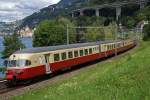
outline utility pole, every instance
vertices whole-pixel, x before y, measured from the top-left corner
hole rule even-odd
[[[69,27],[67,23],[67,45],[69,45]]]

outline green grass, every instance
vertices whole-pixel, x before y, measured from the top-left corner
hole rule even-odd
[[[31,91],[22,95],[17,97],[13,97],[12,99],[17,100],[150,100],[150,46],[150,42],[143,42],[140,47],[122,57],[123,58],[117,58],[111,61],[105,62],[107,63],[97,64],[96,67],[95,67],[85,70],[78,74],[76,74],[72,77],[58,82],[56,84],[52,84],[44,88],[35,91]]]

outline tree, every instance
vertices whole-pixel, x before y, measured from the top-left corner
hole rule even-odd
[[[105,34],[104,33],[104,29],[102,28],[87,28],[86,33],[83,34],[84,39],[89,42],[93,41],[92,42],[103,40],[104,40]]]
[[[122,24],[128,28],[129,29],[135,28],[134,27],[136,23],[135,19],[133,17],[127,16],[128,17],[124,17],[122,21]]]
[[[135,16],[137,21],[140,22],[138,21],[149,20],[150,22],[150,6],[147,6],[147,7],[143,9],[138,11],[137,13],[136,11],[136,16]]]
[[[147,41],[150,40],[150,24],[146,25],[145,24],[143,31],[144,35],[143,40]]]
[[[60,17],[55,20],[49,21],[51,20],[46,20],[40,23],[36,30],[35,30],[34,34],[33,45],[34,47],[49,46],[59,45],[66,44],[67,40],[67,23],[70,27],[74,26],[69,20],[65,18]],[[71,28],[73,29],[69,29],[69,35],[70,43],[74,43],[76,39],[75,30],[76,29]]]
[[[8,36],[4,36],[4,39],[3,44],[5,47],[4,51],[2,53],[3,57],[6,58],[8,57],[13,53],[18,50],[25,48],[25,45],[21,43],[21,41],[16,33],[13,34]]]
[[[117,24],[114,22],[111,23],[106,27],[104,29],[105,34],[104,32],[105,36],[105,39],[108,40],[113,40],[117,38],[116,33],[117,35],[116,31],[117,33]]]

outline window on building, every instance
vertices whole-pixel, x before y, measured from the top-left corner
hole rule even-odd
[[[65,60],[66,58],[66,52],[62,53],[61,54],[62,60]]]
[[[73,52],[71,51],[69,52],[68,53],[68,58],[73,58]]]
[[[54,54],[54,61],[59,61],[60,59],[59,54]]]
[[[78,51],[74,51],[74,56],[77,57],[79,56]]]

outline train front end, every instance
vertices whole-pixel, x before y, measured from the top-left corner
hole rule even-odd
[[[8,83],[12,84],[16,84],[17,82],[21,80],[25,80],[28,79],[29,75],[28,77],[29,73],[28,75],[28,69],[31,64],[31,61],[30,61],[28,56],[24,54],[14,54],[12,55],[11,55],[7,62],[6,67],[7,65],[6,74],[6,79],[8,82]]]

